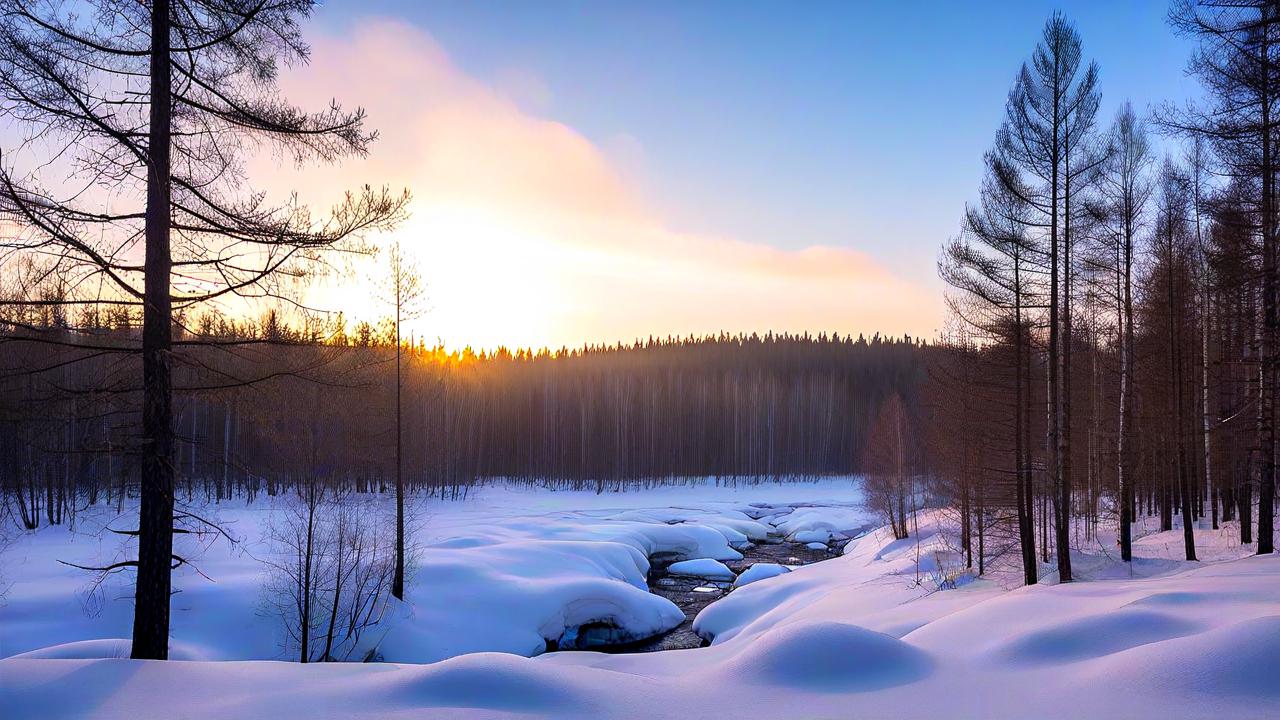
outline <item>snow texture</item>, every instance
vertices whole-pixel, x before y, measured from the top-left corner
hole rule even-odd
[[[774,577],[789,572],[790,568],[784,565],[773,563],[755,563],[740,574],[734,582],[734,587],[737,588],[758,581]]]
[[[731,581],[735,579],[735,573],[719,561],[708,558],[701,558],[673,563],[668,568],[668,573],[672,575],[705,578],[705,579]]]
[[[1079,555],[1082,582],[1010,588],[997,571],[976,579],[957,560],[945,515],[925,512],[908,540],[895,540],[884,528],[867,533],[845,485],[724,489],[686,487],[622,496],[492,491],[463,506],[435,505],[424,516],[424,548],[408,600],[385,632],[384,650],[394,662],[302,664],[248,660],[271,644],[256,637],[266,626],[252,612],[257,562],[210,547],[201,560],[217,584],[182,574],[174,604],[174,654],[192,661],[159,663],[124,659],[127,614],[112,591],[97,616],[83,615],[70,597],[85,583],[50,558],[93,558],[105,540],[58,527],[23,536],[2,558],[10,588],[0,619],[0,704],[7,718],[134,718],[174,715],[191,718],[433,717],[442,718],[823,717],[1023,717],[1280,718],[1280,556],[1250,557],[1225,531],[1196,530],[1206,563],[1177,561],[1178,533],[1149,533],[1135,543],[1135,563],[1124,565],[1100,553]],[[732,527],[750,539],[745,520],[784,534],[823,529],[853,539],[832,559],[739,586],[698,614],[694,628],[713,643],[707,648],[634,655],[558,651],[528,658],[509,652],[457,653],[495,643],[532,655],[535,640],[575,631],[574,624],[607,616],[636,632],[668,623],[664,610],[640,597],[648,557],[666,552],[690,559],[722,557],[737,537],[714,528]],[[252,529],[253,508],[228,514]],[[407,657],[452,656],[425,664],[405,663]]]

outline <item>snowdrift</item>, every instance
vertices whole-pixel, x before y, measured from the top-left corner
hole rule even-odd
[[[680,508],[653,510],[593,506],[528,515],[528,507],[485,526],[471,510],[456,520],[436,516],[443,535],[427,545],[418,581],[432,577],[440,604],[433,604],[430,589],[416,583],[406,613],[388,633],[387,653],[449,654],[463,646],[460,633],[431,630],[443,618],[476,623],[465,627],[467,637],[529,646],[586,618],[614,614],[624,626],[662,625],[665,612],[640,589],[648,557],[657,553],[724,552],[737,537],[714,529],[713,515],[752,522],[784,534],[820,530],[853,538],[839,557],[741,585],[703,611],[694,623],[710,647],[636,655],[554,651],[529,658],[510,653],[475,652],[427,664],[230,661],[144,662],[121,659],[119,642],[65,645],[0,660],[0,707],[15,717],[70,718],[93,717],[288,718],[422,716],[446,718],[825,717],[1024,717],[1280,718],[1280,556],[1240,557],[1241,549],[1217,548],[1224,561],[1201,566],[1150,555],[1125,568],[1085,555],[1101,580],[1008,590],[997,581],[956,574],[944,517],[924,514],[916,537],[897,541],[881,530],[863,534],[839,503],[812,510],[806,523],[789,524],[794,507],[686,498]],[[31,606],[19,579],[13,604],[0,610],[0,633],[14,628],[14,616],[41,618],[40,626],[22,636],[52,636],[57,623]],[[444,606],[462,602],[464,585],[488,594],[462,609]],[[1135,546],[1150,552],[1170,538],[1147,537]],[[32,576],[27,566],[5,567],[13,578]],[[188,644],[189,625],[175,625],[175,639]],[[193,659],[212,645],[184,646]],[[1212,551],[1215,536],[1207,532],[1200,540]]]
[[[378,625],[363,632],[358,646],[344,647],[340,657],[357,661],[372,652],[386,661],[424,663],[476,652],[504,652],[533,657],[549,648],[580,648],[630,642],[662,633],[684,622],[684,614],[667,599],[647,592],[650,557],[679,562],[729,582],[735,577],[722,563],[743,558],[737,548],[782,533],[768,520],[786,519],[797,507],[782,503],[763,510],[751,502],[795,495],[824,505],[803,508],[812,523],[822,521],[821,507],[846,516],[860,495],[855,482],[843,479],[810,483],[719,486],[710,483],[626,493],[542,492],[499,486],[478,488],[466,502],[429,502],[416,507],[416,557],[404,603],[387,606]],[[116,639],[129,637],[132,620],[128,576],[113,576],[97,592],[86,594],[91,576],[56,561],[101,565],[130,552],[119,537],[102,528],[129,526],[130,515],[99,506],[79,513],[76,528],[50,527],[19,536],[4,557],[4,578],[13,583],[0,606],[0,658],[38,650],[64,657],[127,657]],[[182,659],[229,660],[295,659],[285,647],[281,625],[264,608],[263,582],[272,550],[263,539],[284,498],[267,498],[250,505],[220,505],[201,508],[202,514],[215,515],[242,541],[233,548],[222,541],[198,548],[188,536],[177,537],[181,554],[192,558],[211,581],[185,568],[175,573],[171,648]],[[347,502],[365,502],[367,514],[391,513],[389,498],[354,497]]]

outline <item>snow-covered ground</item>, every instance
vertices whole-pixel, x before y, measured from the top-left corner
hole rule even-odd
[[[619,493],[536,490],[502,485],[474,488],[467,501],[420,500],[411,511],[416,561],[404,606],[390,606],[379,626],[364,634],[362,646],[343,649],[350,658],[361,659],[374,643],[385,661],[430,662],[482,650],[534,655],[582,625],[606,623],[618,628],[611,640],[619,642],[651,636],[678,625],[685,617],[673,603],[646,590],[650,556],[662,556],[705,564],[742,558],[737,548],[780,532],[772,524],[792,514],[794,506],[758,507],[750,503],[818,503],[837,519],[870,522],[856,506],[861,496],[853,481],[846,479],[809,483],[726,486],[710,483]],[[121,572],[90,593],[93,575],[57,561],[98,567],[122,558],[125,539],[104,529],[129,529],[137,520],[100,505],[78,513],[75,526],[55,526],[17,535],[1,558],[8,587],[0,601],[0,658],[72,642],[129,637],[132,615],[130,577]],[[213,660],[287,659],[279,620],[266,611],[263,584],[273,552],[264,537],[286,499],[261,496],[253,504],[233,503],[197,508],[201,516],[216,517],[238,542],[215,539],[197,547],[194,537],[178,536],[178,553],[195,561],[175,573],[171,646],[177,657]],[[345,500],[365,503],[364,513],[391,527],[389,498]]]
[[[0,605],[0,657],[0,683],[0,708],[16,717],[371,717],[811,717],[1280,717],[1280,555],[1257,559],[1232,543],[1230,531],[1196,531],[1207,564],[1178,562],[1178,533],[1150,533],[1137,542],[1131,569],[1086,549],[1076,561],[1078,575],[1099,580],[1007,590],[999,579],[974,579],[957,566],[941,513],[922,513],[916,537],[895,541],[884,529],[862,533],[871,521],[848,480],[813,484],[676,487],[622,494],[555,493],[487,487],[465,503],[429,503],[416,517],[419,564],[405,605],[393,609],[374,637],[386,662],[306,664],[260,661],[280,656],[278,631],[261,611],[262,564],[256,556],[265,504],[219,510],[245,540],[235,551],[216,543],[203,553],[199,566],[214,582],[189,573],[179,576],[174,603],[173,656],[225,662],[145,662],[111,658],[127,653],[129,606],[126,584],[105,586],[96,615],[82,609],[85,574],[52,561],[94,562],[113,557],[118,538],[102,539],[93,530],[114,518],[82,514],[76,534],[57,527],[17,538],[1,559],[8,591]],[[682,620],[673,604],[644,590],[649,556],[732,561],[745,544],[771,533],[806,542],[824,533],[843,555],[743,584],[699,614],[694,626],[711,647],[637,655],[561,652],[530,657],[585,624],[610,621],[624,637],[658,632]]]

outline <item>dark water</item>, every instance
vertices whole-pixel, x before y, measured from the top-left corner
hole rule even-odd
[[[655,556],[651,561],[648,583],[651,592],[669,599],[685,613],[685,620],[677,627],[658,636],[631,643],[593,647],[595,651],[615,653],[637,653],[701,647],[707,643],[692,630],[693,619],[704,607],[723,597],[730,591],[731,583],[668,575],[667,567],[680,558]],[[771,542],[755,544],[741,551],[744,556],[742,560],[724,562],[737,574],[758,562],[788,565],[803,565],[828,559],[835,556],[830,550],[814,550],[801,543]]]

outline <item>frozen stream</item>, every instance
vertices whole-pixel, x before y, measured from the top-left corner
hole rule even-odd
[[[856,481],[832,478],[817,482],[665,486],[625,493],[550,491],[497,484],[476,488],[464,503],[420,498],[411,521],[417,546],[412,577],[404,602],[388,603],[373,625],[332,654],[350,662],[372,657],[391,663],[430,663],[472,653],[501,652],[529,657],[557,649],[631,643],[627,651],[696,646],[701,642],[690,630],[692,619],[710,602],[745,591],[669,572],[673,560],[709,564],[727,581],[755,564],[798,565],[828,558],[826,547],[840,547],[869,523]],[[127,648],[132,619],[130,575],[114,573],[95,589],[88,574],[64,563],[98,567],[130,554],[129,539],[110,531],[136,521],[136,508],[84,507],[74,523],[14,535],[0,562],[0,584],[8,585],[0,606],[0,658],[31,652],[84,656]],[[200,542],[188,535],[175,539],[180,553],[197,559],[201,573],[185,568],[175,570],[171,654],[193,660],[289,660],[298,657],[294,617],[268,601],[281,593],[275,564],[290,557],[271,542],[271,530],[295,517],[297,497],[290,494],[201,505],[197,509],[228,527],[238,542]],[[366,494],[346,499],[374,527],[387,529],[394,507],[386,496]],[[318,527],[329,533],[335,516],[326,507]]]
[[[680,625],[662,634],[636,642],[583,648],[589,650],[612,653],[641,653],[702,647],[708,644],[692,630],[693,620],[702,609],[727,595],[732,589],[732,582],[669,574],[668,569],[679,558],[673,555],[659,555],[652,558],[648,580],[650,592],[670,600],[684,613],[685,619]],[[756,563],[771,563],[793,567],[810,564],[836,557],[836,553],[829,549],[814,549],[805,544],[771,538],[766,542],[757,543],[742,549],[743,559],[726,561],[726,565],[738,575]],[[547,649],[553,651],[557,649],[552,643]]]

